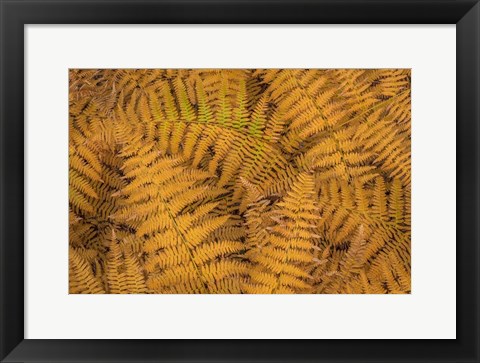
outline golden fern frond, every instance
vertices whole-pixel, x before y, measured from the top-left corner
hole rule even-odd
[[[281,70],[272,72],[273,76],[266,77],[272,97],[278,104],[278,109],[283,111],[288,130],[280,142],[286,151],[296,154],[295,162],[298,172],[316,170],[318,177],[325,180],[336,179],[359,180],[366,182],[386,172],[390,173],[390,178],[401,178],[405,184],[409,185],[410,130],[402,124],[409,116],[401,113],[405,109],[409,109],[409,70],[403,70],[341,70]],[[391,90],[387,92],[388,85],[397,91],[393,95]],[[289,175],[293,180],[295,175]],[[273,186],[277,191],[279,186]],[[300,147],[302,152],[297,152]]]
[[[161,155],[153,145],[140,147],[134,152],[134,145],[126,145],[127,155],[124,165],[125,178],[131,183],[121,191],[120,197],[124,198],[122,210],[112,217],[117,223],[124,224],[134,231],[137,237],[144,240],[144,267],[147,273],[147,287],[159,293],[182,293],[193,292],[214,293],[239,292],[240,279],[245,271],[244,264],[228,256],[242,252],[243,244],[233,240],[220,240],[215,232],[223,227],[231,217],[227,215],[219,215],[216,209],[217,203],[211,202],[224,191],[213,186],[208,174],[199,170],[188,169],[181,160]]]
[[[349,247],[346,251],[334,251],[330,249],[326,249],[317,267],[313,270],[312,274],[316,281],[315,289],[317,293],[339,294],[344,293],[357,294],[361,293],[370,294],[381,294],[390,293],[397,294],[410,293],[411,289],[410,274],[409,266],[404,264],[397,256],[394,252],[382,253],[376,258],[372,264],[368,263],[365,253],[369,242],[364,239],[364,232],[363,225],[361,225],[352,240]]]
[[[362,292],[362,288],[358,289],[352,289],[352,284],[364,281],[361,278],[365,273],[366,264],[367,260],[365,254],[367,244],[363,225],[360,225],[354,235],[346,250],[336,250],[329,245],[318,257],[316,266],[312,270],[312,275],[314,276],[317,293],[352,293],[352,291]]]
[[[250,234],[250,238],[255,240],[248,243],[255,246],[246,253],[246,257],[251,261],[253,265],[249,274],[250,280],[244,286],[244,291],[248,293],[306,293],[311,291],[311,276],[305,271],[305,267],[313,263],[313,251],[315,243],[319,236],[314,233],[316,227],[315,223],[318,218],[317,209],[313,201],[314,192],[314,177],[310,174],[302,173],[298,178],[292,189],[281,201],[277,203],[274,215],[270,217],[275,223],[270,227],[266,227],[268,234],[263,242],[262,237],[255,233]]]
[[[227,98],[225,87],[220,87],[218,99],[219,107],[214,104],[210,108],[205,90],[207,88],[197,76],[196,105],[191,103],[187,95],[186,87],[183,80],[177,77],[172,88],[167,82],[162,83],[162,94],[149,94],[148,109],[144,114],[149,114],[148,118],[139,120],[118,108],[118,117],[121,125],[136,125],[131,127],[125,126],[116,126],[123,129],[122,135],[141,135],[142,140],[149,141],[158,138],[159,152],[172,155],[181,153],[186,160],[191,160],[192,166],[203,168],[213,175],[218,175],[218,185],[222,187],[233,184],[233,203],[238,202],[244,190],[241,184],[240,177],[258,185],[267,182],[286,162],[276,144],[282,123],[274,117],[269,123],[266,119],[266,99],[261,99],[251,112],[247,109],[246,88],[244,80],[238,80],[239,94],[233,102]],[[138,126],[144,123],[154,124],[157,131],[156,137],[150,137]],[[226,82],[223,78],[219,82]],[[121,138],[120,142],[127,142]],[[128,104],[127,110],[131,108]]]
[[[100,280],[95,276],[91,265],[86,258],[82,257],[81,253],[78,253],[76,249],[70,247],[69,252],[69,294],[100,294],[105,292]]]
[[[70,132],[75,134],[77,138],[70,140],[69,155],[69,177],[70,225],[70,240],[72,246],[96,250],[99,254],[99,262],[102,267],[105,262],[105,255],[109,245],[107,232],[112,226],[110,217],[118,208],[118,199],[113,198],[112,194],[126,186],[126,182],[121,171],[121,160],[118,156],[114,141],[112,124],[108,119],[96,117],[82,117],[88,113],[85,108],[70,108]]]
[[[134,255],[132,251],[128,250],[122,250],[116,236],[114,228],[113,230],[112,228],[109,249],[107,256],[106,267],[107,289],[108,293],[115,294],[140,294],[147,293],[148,291],[142,269],[139,262]]]
[[[325,240],[340,248],[350,240],[358,227],[363,224],[365,237],[369,242],[366,253],[368,258],[372,258],[382,249],[393,245],[399,248],[406,263],[410,252],[410,237],[408,233],[410,226],[405,224],[398,223],[395,219],[391,217],[392,211],[388,212],[387,208],[393,209],[400,208],[402,213],[406,213],[402,203],[401,196],[396,197],[399,192],[393,192],[399,186],[399,182],[393,182],[387,191],[384,180],[379,176],[373,184],[363,184],[359,182],[352,186],[345,182],[339,183],[335,181],[320,186],[319,199],[319,204],[321,218],[318,223],[319,233]]]

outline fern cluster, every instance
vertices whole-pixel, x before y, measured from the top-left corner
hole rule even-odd
[[[409,293],[411,288],[410,209],[410,70],[400,69],[248,69],[243,70],[197,69],[141,69],[70,69],[69,118],[69,182],[70,230],[69,293],[248,293],[257,294],[330,293]]]

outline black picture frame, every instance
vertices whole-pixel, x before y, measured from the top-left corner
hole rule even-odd
[[[141,362],[210,362],[321,362],[479,362],[479,171],[480,3],[476,0],[340,0],[223,0],[139,0],[75,0],[0,0],[1,27],[0,170],[0,234],[1,280],[0,303],[0,360],[7,362]],[[24,25],[29,24],[154,24],[159,23],[178,24],[229,23],[260,24],[456,24],[457,108],[456,124],[457,170],[457,221],[457,339],[451,340],[38,340],[24,339],[24,200]],[[438,316],[438,325],[443,317]]]

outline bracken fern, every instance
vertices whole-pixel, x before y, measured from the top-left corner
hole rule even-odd
[[[402,69],[130,69],[70,70],[69,117],[69,192],[70,220],[69,279],[70,293],[110,294],[171,293],[287,294],[326,293],[411,293],[410,205],[411,185],[410,70]]]

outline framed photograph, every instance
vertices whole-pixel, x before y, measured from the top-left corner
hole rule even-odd
[[[1,0],[1,231],[0,358],[2,362],[189,361],[288,362],[479,362],[479,168],[480,6],[477,0],[407,1],[164,1],[160,0],[40,1]]]

